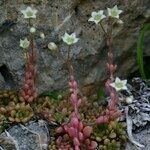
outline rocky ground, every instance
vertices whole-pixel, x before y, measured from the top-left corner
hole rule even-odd
[[[46,150],[48,147],[49,142],[50,138],[49,129],[47,123],[43,120],[38,120],[36,121],[31,121],[25,125],[19,124],[14,126],[9,129],[5,130],[0,136],[0,149],[3,150]]]
[[[149,150],[150,148],[150,127],[147,127],[147,128],[138,133],[132,135],[135,137],[136,141],[137,141],[145,145],[145,147],[143,148],[139,148],[134,145],[130,143],[128,143],[125,150]]]

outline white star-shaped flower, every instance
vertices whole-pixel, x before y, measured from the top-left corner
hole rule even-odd
[[[117,77],[116,76],[115,82],[114,82],[109,85],[117,90],[115,91],[126,90],[127,90],[127,85],[126,87],[127,81],[128,80],[121,80]]]
[[[101,10],[97,12],[92,12],[91,14],[91,18],[87,21],[92,21],[96,23],[97,24],[103,19],[107,17],[103,14],[104,12],[105,11]]]
[[[27,49],[29,47],[30,43],[30,40],[29,42],[27,38],[26,38],[23,40],[20,39],[20,47],[24,48],[22,49]]]
[[[32,18],[36,18],[37,10],[35,9],[30,8],[32,7],[28,7],[24,10],[21,10],[22,14],[23,12],[24,18],[28,19]]]
[[[110,17],[119,19],[119,15],[124,11],[118,9],[118,8],[116,4],[113,8],[107,8],[109,18]]]
[[[79,38],[76,38],[76,37],[75,33],[73,33],[70,35],[67,33],[66,32],[62,38],[64,42],[68,45],[72,45],[77,42],[78,42]]]

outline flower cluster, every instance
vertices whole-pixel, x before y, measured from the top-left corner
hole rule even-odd
[[[119,111],[117,107],[118,103],[118,96],[116,92],[122,89],[127,89],[126,86],[126,80],[121,81],[119,78],[116,78],[115,82],[114,83],[115,73],[117,67],[118,66],[113,63],[112,40],[112,31],[104,28],[101,21],[105,18],[107,18],[106,22],[107,21],[110,22],[106,25],[113,25],[113,22],[110,20],[114,19],[120,22],[120,23],[122,22],[119,18],[119,16],[122,12],[122,10],[119,10],[117,6],[116,4],[113,8],[107,8],[107,17],[104,15],[104,11],[102,10],[101,10],[97,12],[92,12],[91,17],[88,21],[92,21],[96,23],[96,24],[100,24],[101,27],[106,37],[108,49],[107,58],[108,56],[107,68],[109,72],[109,78],[105,84],[106,90],[110,98],[110,100],[108,106],[108,107],[98,119],[97,117],[96,123],[98,124],[111,122],[109,121],[114,120],[121,115],[121,111]]]
[[[36,19],[36,15],[38,11],[36,9],[32,9],[34,8],[28,6],[25,10],[21,10],[21,12],[23,15],[25,19],[29,19],[29,25],[30,23],[30,19]],[[36,28],[35,27],[31,27],[30,29],[30,33],[34,34],[36,32]]]
[[[118,19],[118,20],[121,24],[122,22],[119,18],[119,16],[123,11],[118,9],[117,5],[116,5],[112,8],[107,8],[108,19],[109,18],[113,18]],[[96,23],[97,24],[103,20],[105,18],[107,18],[105,14],[104,16],[104,12],[105,11],[101,10],[97,12],[92,12],[91,14],[91,18],[87,21],[91,21]]]
[[[21,47],[26,50],[26,64],[25,77],[22,90],[21,90],[19,99],[20,99],[21,102],[25,102],[27,103],[32,102],[35,98],[36,100],[37,94],[37,89],[35,83],[36,82],[37,70],[35,64],[36,64],[37,54],[35,47],[35,45],[34,41],[33,36],[30,36],[30,40],[29,41],[26,37],[24,40],[20,40],[20,47]],[[37,10],[34,9],[30,7],[25,8],[27,9],[21,11],[23,14],[25,19],[29,19],[30,33],[33,34],[37,31],[36,30],[33,26],[32,28],[31,24],[30,19],[34,19],[36,18]]]

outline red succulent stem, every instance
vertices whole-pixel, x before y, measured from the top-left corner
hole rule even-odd
[[[114,81],[115,75],[114,75],[116,70],[116,66],[113,62],[113,56],[112,43],[112,39],[111,32],[108,37],[107,35],[107,40],[108,52],[107,57],[108,55],[108,61],[107,66],[109,73],[110,76],[106,83],[106,88],[109,93],[111,100],[109,105],[111,105],[108,107],[115,108],[117,104],[117,101],[118,97],[117,99],[117,94],[115,90],[113,90],[115,89],[111,87],[110,84],[111,83]]]
[[[77,116],[79,116],[78,113],[79,115],[78,110],[78,106],[79,108],[78,101],[78,86],[74,76],[74,70],[73,65],[72,65],[70,56],[71,50],[71,46],[69,46],[67,56],[67,61],[66,62],[70,76],[70,82],[69,82],[71,93],[71,99],[70,97],[74,110],[74,114]]]
[[[91,140],[90,138],[92,131],[92,127],[86,126],[83,123],[80,119],[80,116],[78,108],[79,108],[81,101],[78,96],[79,91],[78,89],[78,85],[75,79],[74,75],[74,71],[73,67],[71,63],[70,54],[71,50],[69,45],[68,55],[67,56],[67,61],[66,61],[70,76],[69,86],[70,88],[71,93],[70,100],[72,104],[73,108],[73,113],[71,114],[70,121],[69,123],[63,125],[56,130],[57,133],[62,134],[67,134],[72,142],[73,145],[70,145],[69,148],[65,146],[66,144],[67,143],[63,144],[63,139],[60,135],[56,141],[57,145],[58,143],[59,150],[67,150],[71,149],[72,146],[74,150],[81,150],[81,148],[83,145],[87,147],[85,149],[89,150],[93,150],[96,149],[97,145],[97,143],[96,142]],[[87,142],[88,140],[88,144]]]
[[[37,75],[37,70],[35,65],[36,65],[37,56],[37,52],[35,48],[34,38],[33,35],[30,35],[30,51],[28,51],[28,56],[26,60],[25,71],[25,75],[24,79],[25,78],[23,83],[23,87],[21,91],[20,97],[20,101],[23,102],[29,103],[36,99],[37,97],[36,79]]]
[[[121,115],[121,113],[118,109],[117,107],[118,101],[118,97],[116,91],[113,87],[110,86],[111,83],[114,82],[115,77],[115,73],[117,66],[117,65],[113,63],[113,51],[112,46],[113,48],[112,43],[112,32],[111,30],[107,32],[104,28],[102,24],[100,22],[100,25],[106,37],[108,49],[107,57],[108,57],[107,67],[109,74],[109,80],[108,78],[105,84],[105,87],[110,97],[110,101],[109,102],[108,107],[105,112],[103,116],[99,116],[101,117],[97,118],[96,123],[99,124],[103,123],[107,123],[111,120],[113,120],[117,118]]]

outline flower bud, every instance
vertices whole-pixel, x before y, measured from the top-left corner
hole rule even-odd
[[[30,33],[32,33],[32,34],[36,32],[36,28],[32,27],[30,29]]]
[[[41,32],[40,35],[41,38],[44,39],[45,39],[45,37],[44,33]]]
[[[48,44],[48,48],[53,51],[59,50],[58,49],[57,45],[53,42],[51,42]]]

